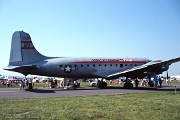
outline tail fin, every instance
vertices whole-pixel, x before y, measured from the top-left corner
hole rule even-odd
[[[34,46],[31,40],[31,38],[29,34],[22,31],[18,31],[14,32],[14,33],[12,37],[11,49],[10,56],[9,65],[22,65],[29,64],[41,61],[45,59],[48,59],[46,58],[48,57],[44,56],[37,51]]]

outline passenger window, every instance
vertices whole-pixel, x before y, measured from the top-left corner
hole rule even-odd
[[[121,69],[123,66],[123,64],[120,64]]]
[[[101,64],[99,64],[99,67],[101,67]]]
[[[119,65],[115,64],[116,67]]]
[[[93,64],[93,67],[95,67],[95,64]]]
[[[134,65],[137,66],[137,64]]]
[[[112,64],[109,65],[112,67]]]
[[[124,65],[127,66],[127,64]]]
[[[105,64],[104,66],[106,67],[108,65]]]
[[[83,65],[80,66],[83,67]]]
[[[89,67],[89,64],[87,64],[87,67]]]
[[[129,65],[132,66],[132,64]]]
[[[74,65],[74,67],[77,67],[77,65]]]

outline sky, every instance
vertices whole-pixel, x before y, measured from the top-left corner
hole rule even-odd
[[[132,58],[136,57],[141,58],[147,58],[153,60],[166,60],[178,57],[180,57],[180,0],[0,0],[0,53],[1,59],[0,70],[0,74],[5,75],[22,75],[15,72],[10,72],[3,70],[3,67],[7,66],[9,62],[10,51],[12,35],[15,31],[20,31],[22,30],[30,34],[33,43],[37,50],[44,55],[55,57],[103,57],[118,58],[125,57]],[[169,75],[180,75],[180,62],[171,65],[169,69]]]

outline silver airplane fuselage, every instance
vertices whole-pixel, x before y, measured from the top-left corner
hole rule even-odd
[[[40,75],[47,76],[59,77],[78,78],[91,78],[104,77],[110,74],[114,73],[128,69],[145,64],[148,62],[150,62],[150,60],[146,59],[138,59],[130,58],[132,59],[126,58],[117,59],[99,58],[51,58],[32,64],[35,65],[39,68],[37,69],[32,71],[30,70],[24,71],[24,73]]]

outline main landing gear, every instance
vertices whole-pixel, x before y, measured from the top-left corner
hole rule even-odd
[[[132,89],[133,87],[133,83],[132,85],[131,80],[127,79],[126,78],[126,82],[124,84],[124,88],[127,89]]]
[[[97,86],[98,88],[102,89],[106,89],[107,87],[107,83],[103,81],[103,79],[99,80],[98,79]]]

